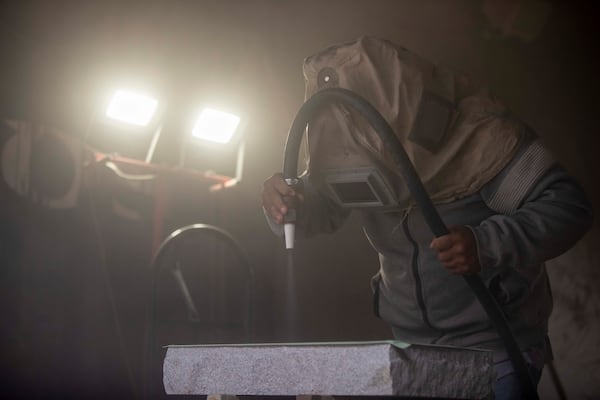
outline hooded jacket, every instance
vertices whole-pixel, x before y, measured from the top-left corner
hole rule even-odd
[[[521,145],[513,158],[501,172],[475,193],[455,201],[435,205],[441,217],[448,226],[463,225],[469,227],[475,236],[481,271],[481,277],[503,310],[521,350],[544,347],[552,305],[552,294],[544,262],[562,254],[574,245],[592,224],[592,210],[580,186],[537,140],[529,140]],[[461,276],[449,273],[437,259],[436,253],[429,247],[433,237],[419,209],[415,207],[409,209],[361,210],[366,236],[379,255],[380,269],[372,279],[375,313],[390,324],[396,338],[407,342],[475,347],[493,350],[496,363],[506,358],[502,343],[486,313]],[[318,233],[332,233],[340,227],[350,212],[314,189],[309,177],[305,175],[305,201],[297,220],[298,236],[309,237]],[[549,350],[545,356],[551,358]]]
[[[334,46],[304,60],[307,98],[323,88],[340,87],[355,91],[376,107],[393,129],[408,155],[445,224],[470,227],[476,240],[482,278],[503,310],[522,350],[544,347],[552,305],[552,295],[544,262],[565,252],[578,241],[592,223],[591,209],[580,187],[556,161],[529,128],[486,92],[467,84],[465,78],[432,64],[403,48],[379,39],[364,37],[354,41]],[[298,212],[298,236],[334,232],[349,215],[350,209],[341,207],[327,191],[321,174],[328,169],[374,163],[384,171],[398,198],[394,207],[361,209],[366,236],[379,255],[381,269],[372,279],[376,313],[391,325],[396,338],[411,343],[430,343],[494,349],[496,362],[505,358],[502,343],[486,313],[462,277],[448,272],[437,259],[436,253],[429,247],[433,236],[420,210],[414,203],[396,168],[378,137],[359,115],[339,104],[331,104],[309,123],[307,136],[310,161],[304,178],[305,204]]]

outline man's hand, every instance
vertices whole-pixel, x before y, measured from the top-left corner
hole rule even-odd
[[[431,242],[430,247],[437,252],[439,261],[452,273],[462,275],[464,274],[469,275],[479,273],[481,269],[479,261],[476,241],[473,232],[468,228],[464,226],[452,227],[449,234],[436,238]]]
[[[262,205],[274,222],[281,225],[284,216],[287,212],[288,208],[284,201],[284,197],[296,197],[300,202],[303,201],[303,197],[301,193],[298,193],[286,184],[279,172],[269,178],[263,183],[262,198]]]

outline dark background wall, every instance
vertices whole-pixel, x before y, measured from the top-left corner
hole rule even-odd
[[[152,255],[158,241],[174,229],[193,223],[213,224],[228,230],[239,242],[255,271],[254,320],[252,333],[219,318],[224,314],[237,316],[244,305],[239,272],[218,266],[235,264],[230,253],[213,239],[184,248],[185,258],[203,260],[190,285],[207,316],[201,323],[188,324],[181,299],[170,275],[161,276],[161,340],[170,343],[360,340],[389,339],[389,329],[372,315],[369,279],[377,270],[377,258],[362,235],[358,218],[352,217],[339,233],[299,242],[294,281],[294,313],[286,312],[290,299],[285,255],[280,240],[270,233],[259,206],[262,181],[280,168],[286,132],[304,98],[302,60],[326,46],[367,34],[390,39],[435,62],[442,63],[483,80],[539,133],[542,140],[584,187],[596,210],[600,205],[597,152],[598,146],[598,6],[593,2],[525,1],[281,0],[110,2],[48,1],[1,2],[0,9],[0,111],[2,118],[36,121],[55,126],[78,141],[90,131],[91,117],[114,86],[132,83],[150,88],[169,104],[158,160],[165,163],[174,162],[173,149],[200,104],[212,99],[242,111],[248,119],[244,181],[232,188],[209,194],[205,180],[171,172],[150,183],[128,183],[94,164],[84,169],[77,206],[64,210],[51,209],[17,194],[3,181],[1,186],[0,239],[3,374],[8,388],[35,394],[140,397],[142,392],[142,365]],[[550,329],[558,371],[571,399],[600,398],[598,374],[600,368],[598,222],[570,252],[547,263],[556,300]],[[558,398],[547,372],[542,379],[542,398]],[[166,199],[162,222],[156,220],[157,199]],[[9,139],[10,131],[2,128],[2,143]],[[159,198],[161,187],[168,196]]]

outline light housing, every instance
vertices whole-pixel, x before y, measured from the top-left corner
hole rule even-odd
[[[239,126],[240,121],[240,117],[229,113],[210,108],[204,108],[201,113],[192,131],[193,137],[211,142],[223,144],[229,143],[235,134]]]
[[[212,176],[219,176],[224,179],[222,183],[212,186],[209,190],[216,190],[234,185],[241,181],[243,170],[245,147],[245,141],[243,132],[248,123],[247,118],[206,106],[201,111],[194,125],[190,125],[188,132],[182,139],[180,155],[180,167],[203,171]]]
[[[121,86],[105,92],[94,113],[92,121],[86,135],[86,141],[94,150],[106,153],[113,153],[129,158],[151,162],[161,134],[166,107],[165,101],[160,101],[153,95],[154,91],[149,92],[144,89],[134,89],[130,87]]]
[[[106,117],[115,120],[129,124],[142,127],[148,126],[154,115],[158,107],[158,100],[151,97],[130,91],[121,89],[116,91],[111,100],[106,111]]]

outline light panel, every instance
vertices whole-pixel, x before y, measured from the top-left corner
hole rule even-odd
[[[192,132],[193,136],[202,139],[213,142],[224,144],[229,142],[233,136],[239,124],[240,120],[238,116],[228,113],[209,108],[205,108],[201,113]]]
[[[113,97],[106,111],[106,116],[109,118],[138,126],[146,126],[151,120],[158,106],[158,102],[156,99],[129,91],[125,90],[118,90]]]

